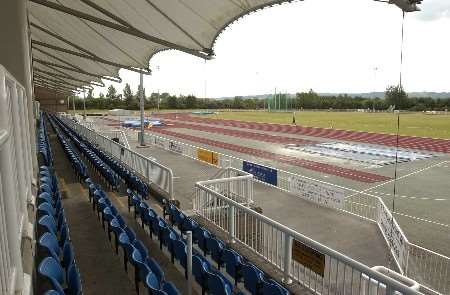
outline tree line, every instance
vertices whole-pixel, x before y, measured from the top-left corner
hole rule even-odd
[[[361,109],[380,110],[395,109],[415,111],[440,110],[446,110],[450,105],[450,98],[444,99],[435,99],[428,97],[410,98],[401,86],[389,86],[386,90],[384,98],[368,98],[344,95],[326,96],[320,95],[312,90],[305,92],[296,93],[295,97],[287,98],[285,105],[286,109]],[[163,109],[264,109],[269,108],[269,104],[268,99],[256,98],[244,98],[241,96],[225,99],[218,99],[198,98],[193,95],[181,96],[172,95],[166,92],[162,93],[151,93],[148,97],[143,89],[146,109],[156,108]],[[88,92],[85,102],[87,109],[112,109],[117,108],[133,110],[139,110],[139,89],[134,94],[128,82],[124,88],[122,93],[118,93],[114,86],[109,86],[106,95],[100,93],[98,97],[93,97],[92,90]],[[76,108],[79,109],[83,107],[83,98],[75,97]]]

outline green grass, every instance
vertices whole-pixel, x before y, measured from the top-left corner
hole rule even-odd
[[[347,112],[296,112],[296,121],[297,125],[359,131],[364,131],[382,133],[395,134],[397,130],[397,114],[389,113],[369,113]],[[450,115],[428,115],[421,113],[400,113],[400,134],[414,136],[450,139]],[[216,115],[210,115],[211,118],[241,120],[245,121],[292,124],[292,113],[273,113],[252,111],[254,112],[220,112]]]

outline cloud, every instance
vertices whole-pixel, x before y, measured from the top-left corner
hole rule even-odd
[[[450,1],[448,0],[424,0],[420,6],[422,11],[417,13],[417,17],[421,20],[426,21],[431,21],[443,18],[450,18]]]

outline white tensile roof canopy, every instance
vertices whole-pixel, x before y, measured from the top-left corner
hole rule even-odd
[[[231,23],[242,16],[259,9],[284,2],[291,2],[294,0],[29,0],[29,19],[31,31],[34,80],[34,84],[50,88],[74,89],[91,84],[102,85],[102,78],[120,82],[118,70],[124,68],[139,72],[149,73],[149,60],[155,54],[163,50],[176,49],[206,59],[212,58],[214,54],[213,49],[214,43],[219,34]]]
[[[68,91],[91,85],[103,85],[102,78],[120,82],[119,69],[124,68],[139,72],[150,73],[149,62],[151,57],[162,50],[175,49],[206,59],[214,57],[213,47],[218,35],[232,22],[249,13],[270,6],[295,0],[29,0],[29,19],[31,32],[33,64],[33,84],[52,89]],[[412,0],[391,0],[399,2]]]

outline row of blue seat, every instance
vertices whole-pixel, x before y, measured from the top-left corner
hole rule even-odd
[[[44,164],[48,166],[52,166],[53,162],[52,151],[51,153],[51,148],[48,141],[48,136],[44,121],[43,113],[41,111],[41,119],[39,123],[38,136],[38,151],[39,153],[42,157]]]
[[[123,250],[124,264],[125,269],[128,270],[128,261],[135,267],[135,285],[137,293],[139,293],[139,283],[143,282],[150,294],[161,295],[178,295],[182,294],[177,289],[174,284],[165,280],[165,276],[163,271],[155,259],[150,256],[147,248],[141,241],[137,239],[134,231],[123,222],[120,225],[116,222],[117,218],[123,221],[121,216],[111,202],[106,192],[102,189],[100,185],[95,183],[89,177],[84,182],[88,185],[90,193],[89,195],[93,203],[93,209],[96,210],[98,215],[102,214],[102,223],[104,228],[104,222],[108,220],[108,236],[111,241],[111,224],[113,224],[116,237],[116,252],[118,255],[118,243]],[[72,155],[78,157],[77,161],[82,161],[75,152]],[[73,157],[69,157],[69,160],[73,161]]]
[[[77,147],[82,153],[96,171],[101,173],[101,175],[105,178],[107,182],[111,187],[113,189],[118,189],[120,181],[118,175],[99,157],[86,145],[80,137],[75,135],[75,132],[72,131],[60,121],[57,117],[53,116],[51,119],[51,121],[55,120],[59,127],[70,139]]]
[[[230,248],[226,247],[224,242],[216,238],[207,230],[199,225],[171,203],[165,202],[163,217],[159,217],[153,209],[149,207],[139,194],[137,194],[134,188],[127,189],[129,210],[133,206],[135,217],[139,216],[142,222],[142,228],[147,224],[151,236],[155,235],[160,240],[160,247],[165,246],[171,254],[173,263],[175,259],[186,269],[186,243],[183,237],[183,233],[192,230],[194,241],[203,252],[203,255],[196,251],[193,257],[193,272],[196,280],[202,288],[203,292],[207,291],[211,294],[231,294],[233,286],[221,272],[212,267],[205,257],[209,253],[213,261],[215,261],[219,270],[224,264],[226,272],[235,280],[235,285],[242,281],[246,290],[253,294],[278,294],[285,295],[289,293],[286,289],[271,279],[259,269]],[[111,227],[109,218],[116,213],[116,209],[108,209],[103,213],[101,203],[97,212],[102,215],[102,222],[108,222],[108,229],[109,237],[112,230],[116,235],[116,241],[120,241],[120,235],[118,236]],[[95,194],[95,187],[90,187],[90,196],[94,206],[102,197]],[[119,217],[113,220],[120,225],[124,225],[123,219]],[[172,224],[168,224],[165,219],[167,213]],[[178,234],[173,225],[177,226],[180,231]],[[118,246],[116,242],[116,251]]]
[[[146,199],[149,194],[149,186],[133,172],[124,165],[98,148],[93,144],[88,141],[86,141],[73,130],[57,117],[54,118],[62,128],[65,132],[69,134],[70,138],[76,142],[82,142],[113,170],[125,183],[128,188],[131,188],[137,192]]]
[[[55,295],[78,295],[82,294],[82,288],[80,274],[76,262],[65,215],[62,205],[61,196],[57,180],[50,167],[45,165],[40,167],[39,172],[39,194],[37,200],[37,208],[36,217],[37,221],[36,232],[37,242],[36,261],[38,278],[35,290],[36,294]],[[48,138],[46,135],[45,140],[47,145],[49,146]],[[51,158],[51,150],[49,149]]]

